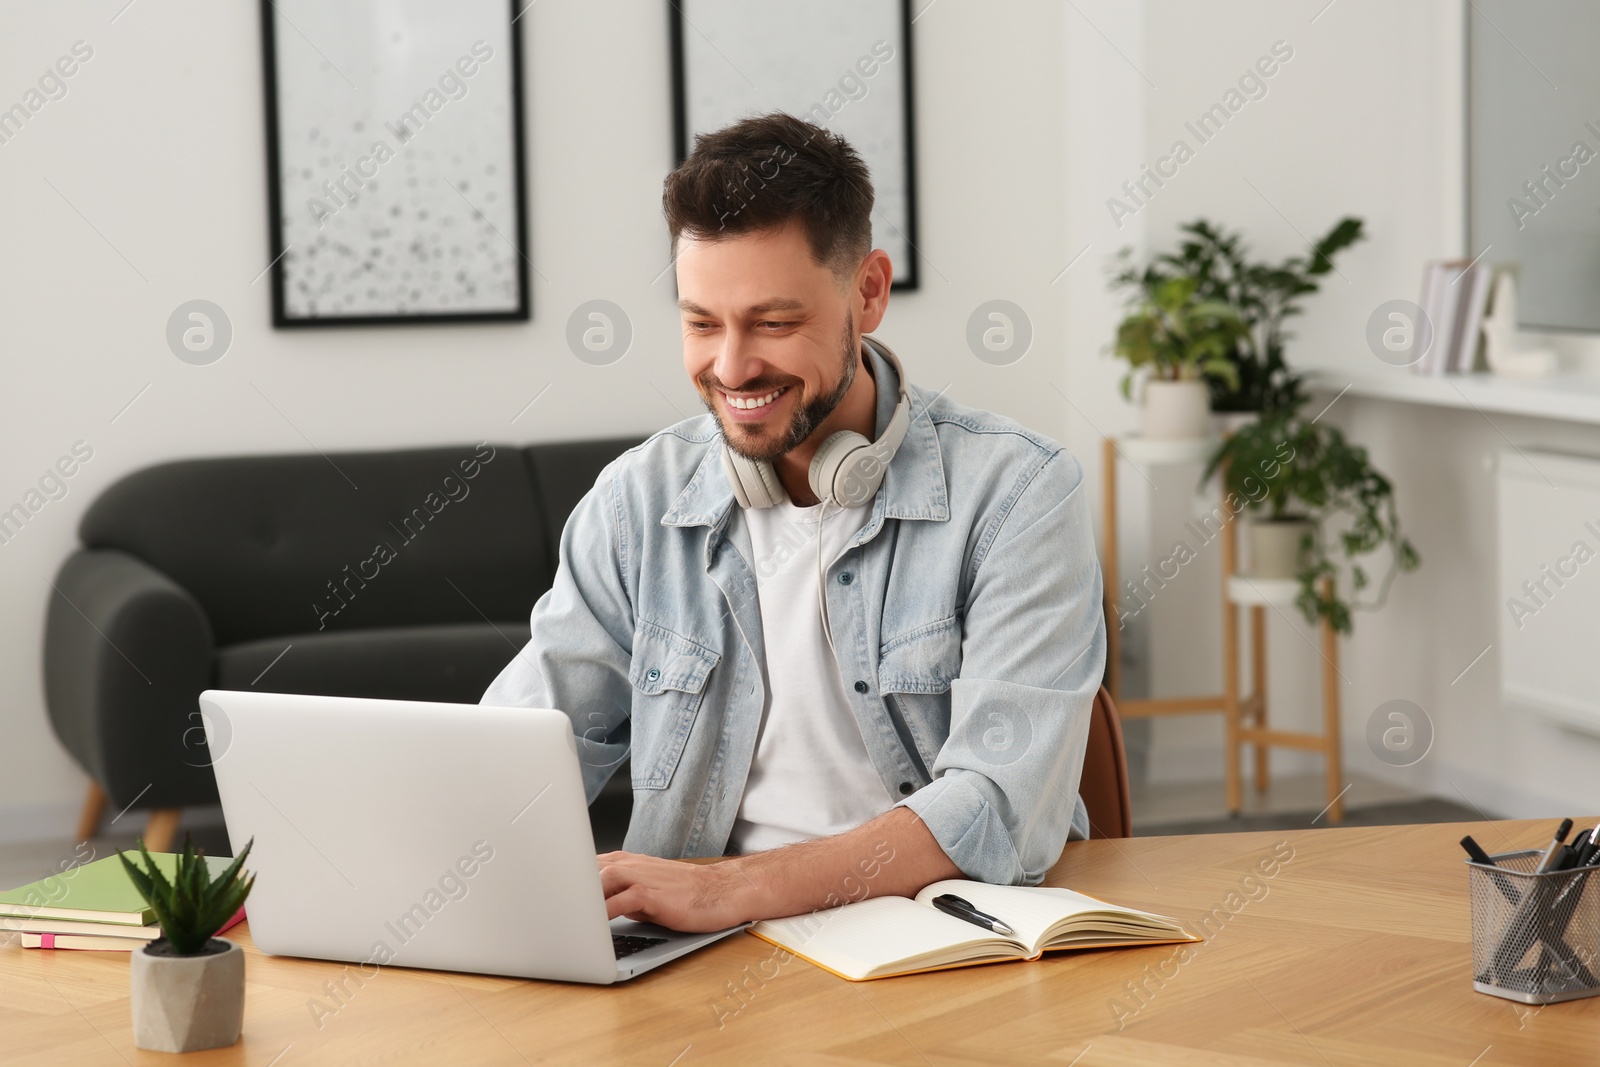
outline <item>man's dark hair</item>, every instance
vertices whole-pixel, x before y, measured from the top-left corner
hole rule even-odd
[[[711,241],[779,227],[796,218],[801,222],[815,263],[831,270],[845,283],[871,249],[871,216],[874,194],[867,166],[846,139],[786,113],[777,112],[740,121],[715,132],[697,135],[692,153],[664,180],[663,205],[675,256],[680,235]]]

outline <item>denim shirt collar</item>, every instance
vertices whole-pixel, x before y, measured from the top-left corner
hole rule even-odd
[[[905,437],[890,463],[875,498],[872,516],[854,543],[860,544],[874,536],[885,518],[949,521],[949,505],[940,445],[927,406],[938,397],[929,397],[923,390],[908,384],[913,419]],[[720,431],[715,434],[692,478],[659,520],[662,526],[724,526],[735,499],[722,467]],[[899,400],[899,379],[890,363],[876,349],[888,347],[874,337],[862,336],[876,386],[875,439],[882,434]]]

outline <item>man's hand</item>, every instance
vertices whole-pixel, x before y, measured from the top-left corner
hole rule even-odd
[[[739,888],[752,889],[734,869],[732,861],[702,864],[619,851],[600,855],[598,859],[609,918],[624,917],[687,932],[716,931],[748,920],[752,902],[740,899]]]
[[[800,914],[877,896],[912,895],[936,880],[964,877],[914,811],[901,806],[841,835],[712,863],[695,863],[620,852],[598,856],[609,918],[621,916],[688,932],[715,931],[749,921]]]

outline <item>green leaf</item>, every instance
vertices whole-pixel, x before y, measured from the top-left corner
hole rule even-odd
[[[173,878],[169,882],[145,847],[142,838],[138,844],[141,862],[137,865],[119,852],[119,857],[133,884],[155,913],[163,934],[177,955],[191,955],[201,951],[222,926],[240,909],[254,884],[254,875],[241,881],[242,865],[254,842],[249,842],[237,857],[214,879],[202,853],[195,848],[191,837],[186,835],[183,851],[175,858]]]

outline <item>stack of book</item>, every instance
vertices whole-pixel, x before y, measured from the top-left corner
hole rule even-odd
[[[1465,260],[1428,262],[1425,266],[1421,306],[1432,327],[1432,342],[1419,360],[1411,365],[1415,373],[1427,375],[1464,374],[1474,370],[1485,310],[1488,302],[1492,270],[1486,265]]]
[[[130,952],[162,936],[155,916],[127,875],[118,856],[112,855],[0,894],[0,932],[20,934],[22,947]],[[175,869],[176,854],[158,853],[152,857],[164,875],[171,877]],[[231,862],[228,858],[204,857],[213,878]],[[223,927],[225,931],[245,917],[243,908]],[[138,858],[136,852],[128,852],[130,859]]]

